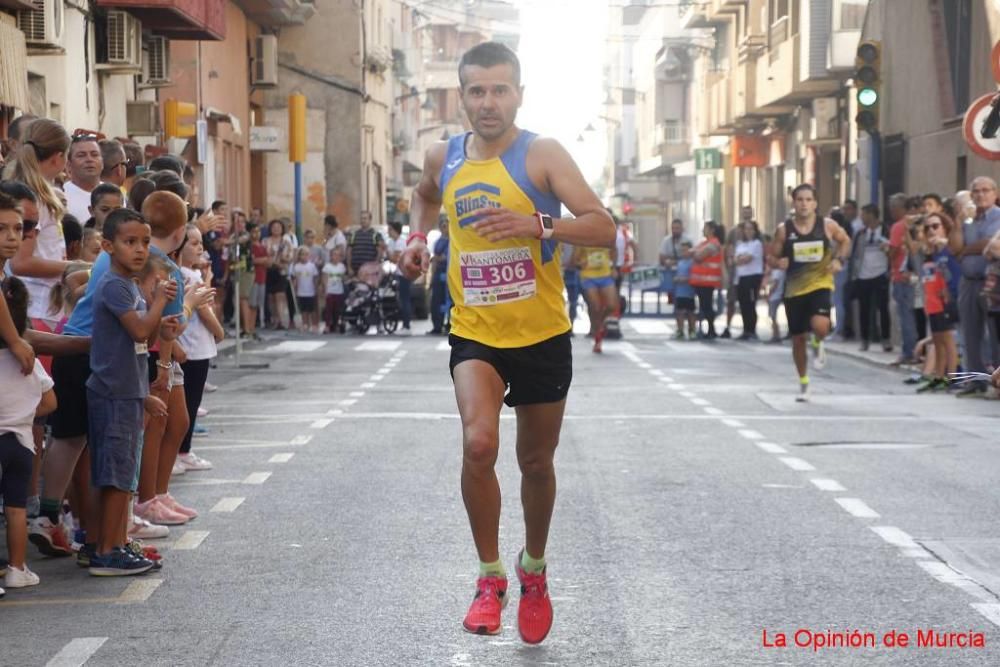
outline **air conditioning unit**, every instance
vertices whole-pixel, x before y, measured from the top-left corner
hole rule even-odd
[[[119,72],[129,72],[142,73],[142,38],[141,23],[133,16],[126,12],[118,10],[109,10],[105,19],[104,41],[103,50],[99,49],[97,63],[101,68],[106,70],[110,69]]]
[[[260,35],[255,40],[254,55],[251,82],[254,87],[277,87],[278,80],[277,35]]]
[[[142,87],[156,87],[170,85],[169,56],[170,51],[169,47],[170,43],[169,38],[162,36],[154,35],[147,37],[144,41],[145,47],[143,55],[143,71],[138,84]]]
[[[31,0],[32,9],[18,10],[16,15],[18,28],[24,33],[28,47],[40,48],[58,48],[63,26],[63,0]]]
[[[126,101],[126,127],[128,136],[155,136],[158,132],[158,104],[154,101],[137,101]]]

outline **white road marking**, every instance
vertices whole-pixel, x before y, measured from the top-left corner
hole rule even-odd
[[[366,389],[371,389],[375,387],[377,383],[373,382],[365,382],[360,385],[361,388]]]
[[[692,392],[688,391],[680,391],[679,394],[684,397],[687,398],[695,398],[696,396],[697,395]]]
[[[118,604],[128,604],[141,602],[145,602],[159,586],[163,583],[162,579],[147,577],[132,581],[121,594],[115,602]]]
[[[294,457],[294,453],[278,453],[280,454],[275,454],[269,459],[268,463],[287,463]]]
[[[402,342],[392,341],[387,341],[380,340],[376,341],[369,341],[362,343],[354,348],[355,351],[395,351],[401,346]]]
[[[723,410],[713,407],[705,407],[704,410],[708,415],[717,416],[721,416],[725,414]]]
[[[637,364],[639,368],[646,369],[650,369],[652,368],[651,364],[650,364],[646,362],[640,362]]]
[[[642,360],[634,350],[634,348],[625,349],[619,348],[619,352],[626,358],[634,363],[638,364],[642,363]]]
[[[331,409],[325,414],[328,416],[336,416],[344,414],[344,411],[340,409]]]
[[[746,425],[741,421],[734,419],[728,418],[726,419],[722,419],[721,423],[727,426],[734,428],[742,428]]]
[[[325,428],[334,421],[333,419],[326,418],[320,419],[314,421],[310,424],[310,428],[317,429],[321,429]]]
[[[972,603],[971,607],[977,611],[995,625],[1000,626],[1000,604],[994,603]]]
[[[349,396],[356,398],[364,397],[365,393],[366,392],[360,391],[353,391],[349,393]]]
[[[286,341],[277,345],[267,348],[266,352],[309,352],[317,350],[328,344],[324,341]]]
[[[631,319],[627,322],[635,332],[641,335],[650,335],[665,334],[669,333],[669,328],[666,323],[658,320]]]
[[[345,399],[341,401],[340,400],[339,405],[345,406],[349,406],[353,405],[358,401],[355,399]]]
[[[893,526],[871,526],[870,529],[882,538],[886,542],[891,545],[899,548],[914,549],[923,549],[913,539],[910,535],[898,528]]]
[[[243,497],[224,497],[217,502],[210,510],[212,512],[233,512],[244,502],[245,498]]]
[[[377,382],[383,379],[384,379],[385,375],[386,374],[376,373],[369,378],[370,381]]]
[[[209,531],[202,531],[188,530],[173,544],[172,550],[192,550],[197,548],[209,535]]]
[[[57,653],[50,661],[46,663],[46,667],[79,667],[85,664],[99,649],[108,639],[108,637],[89,637],[85,638],[76,638],[72,640]]]
[[[312,440],[313,436],[311,435],[298,435],[293,438],[288,444],[295,445],[303,445],[307,444]]]
[[[842,498],[834,499],[843,509],[852,515],[859,518],[880,518],[879,514],[860,499],[856,498]]]
[[[800,485],[795,485],[775,483],[766,483],[761,485],[764,488],[787,489],[797,489],[804,488]]]
[[[767,453],[776,454],[781,454],[788,453],[786,449],[774,443],[763,441],[755,441],[754,444]]]
[[[706,400],[707,399],[699,398],[695,397],[690,399],[691,403],[698,406],[702,406],[702,407],[711,405],[710,401]]]
[[[685,385],[677,383],[674,383],[669,385],[669,389],[677,391],[681,391],[685,389]]]
[[[662,376],[664,372],[658,369],[651,369],[648,371],[651,375],[658,376]]]
[[[625,341],[615,340],[604,340],[603,347],[604,352],[613,352],[625,355],[629,353],[634,353],[637,349],[633,344]]]
[[[754,430],[748,429],[739,429],[738,434],[747,439],[754,440],[761,440],[765,438],[765,436],[759,432]]]
[[[842,492],[847,490],[836,480],[823,478],[814,478],[809,481],[821,491]]]
[[[779,457],[779,460],[792,469],[798,471],[814,471],[816,468],[804,460],[796,457]]]
[[[914,444],[892,443],[881,444],[873,443],[844,443],[838,444],[825,445],[825,449],[840,449],[863,450],[892,450],[915,449],[926,448],[930,446],[926,444]]]
[[[670,377],[663,375],[661,375],[657,378],[661,381],[665,383],[673,383],[674,379]]]
[[[257,485],[263,484],[271,475],[271,472],[255,472],[250,474],[243,480],[242,484]]]
[[[286,447],[290,445],[296,445],[301,443],[271,442],[273,443],[258,443],[239,445],[241,444],[225,445],[198,445],[198,450],[231,450],[254,449],[271,448]]]

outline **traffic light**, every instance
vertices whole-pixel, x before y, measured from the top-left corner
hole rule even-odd
[[[859,129],[870,133],[877,132],[879,128],[879,114],[881,99],[881,42],[872,40],[865,40],[859,45],[856,54],[856,66],[854,78],[858,111],[855,119]]]
[[[165,138],[187,138],[196,136],[196,128],[194,122],[197,115],[197,108],[195,104],[187,102],[180,102],[174,99],[167,99],[164,104],[164,132]],[[191,119],[188,123],[181,124],[182,119]]]

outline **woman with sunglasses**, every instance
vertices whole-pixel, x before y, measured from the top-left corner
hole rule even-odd
[[[916,219],[914,223],[915,235],[907,235],[911,256],[923,258],[920,272],[924,298],[924,309],[929,322],[934,349],[935,366],[933,375],[915,391],[921,393],[947,390],[949,385],[948,376],[956,371],[958,358],[957,347],[954,331],[958,318],[957,300],[961,268],[957,260],[948,247],[948,239],[955,228],[955,223],[949,215],[938,211]]]
[[[25,217],[25,227],[34,226],[34,232],[26,233],[18,254],[10,261],[12,272],[23,280],[28,289],[30,298],[28,314],[35,330],[54,331],[58,319],[48,312],[47,297],[53,286],[59,283],[63,272],[68,265],[64,240],[61,227],[61,220],[66,211],[64,199],[54,185],[55,178],[66,166],[70,137],[59,123],[48,119],[38,119],[27,125],[12,168],[12,180],[21,181],[31,188],[37,198],[37,224],[33,226],[29,215]]]

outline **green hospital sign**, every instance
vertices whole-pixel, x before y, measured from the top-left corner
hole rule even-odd
[[[706,171],[722,169],[722,159],[719,150],[714,148],[703,148],[694,150],[694,157],[695,167],[697,171]]]

